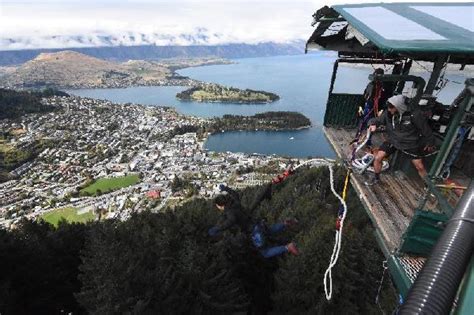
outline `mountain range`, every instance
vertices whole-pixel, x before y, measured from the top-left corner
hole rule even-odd
[[[68,50],[86,54],[98,58],[117,61],[138,60],[157,60],[165,58],[190,58],[215,56],[213,57],[232,58],[263,57],[281,55],[292,55],[304,53],[304,41],[299,40],[288,43],[282,43],[268,42],[257,44],[246,44],[240,43],[217,45],[190,45],[186,46],[178,45],[162,46],[150,45],[128,46],[91,47],[73,48],[68,48]],[[42,53],[60,52],[64,49],[31,49],[29,50],[12,50],[0,51],[0,66],[17,65],[35,58]]]

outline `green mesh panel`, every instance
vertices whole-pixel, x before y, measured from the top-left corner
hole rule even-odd
[[[417,210],[406,231],[403,237],[400,252],[407,253],[411,253],[426,256],[428,255],[440,236],[444,228],[444,224],[449,218],[444,214]]]
[[[357,127],[357,115],[358,107],[364,105],[364,99],[362,95],[354,94],[340,94],[334,93],[329,95],[324,120],[324,126],[331,127]]]

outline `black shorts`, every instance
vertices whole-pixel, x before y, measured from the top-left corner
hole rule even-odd
[[[399,150],[411,159],[413,160],[418,159],[420,159],[426,156],[428,154],[420,147],[416,148],[403,150]],[[382,145],[378,149],[385,152],[387,156],[389,156],[397,151],[397,147],[396,149],[390,142],[386,141],[382,143]]]

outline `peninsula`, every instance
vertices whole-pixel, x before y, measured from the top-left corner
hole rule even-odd
[[[248,89],[244,90],[232,87],[228,87],[211,83],[201,84],[181,92],[176,95],[177,98],[182,101],[214,102],[232,103],[255,104],[263,104],[273,102],[279,100],[279,96],[273,93]]]
[[[266,130],[270,131],[285,130],[293,130],[305,128],[309,128],[311,126],[311,122],[307,117],[302,114],[297,112],[277,111],[271,111],[269,112],[260,113],[252,116],[229,115],[225,115],[221,118],[214,118],[214,122],[210,128],[210,132],[245,130]]]
[[[307,117],[300,113],[283,111],[275,111],[256,114],[252,116],[231,115],[227,115],[206,120],[206,124],[196,125],[183,124],[176,126],[168,136],[171,138],[177,135],[183,135],[189,133],[196,133],[198,138],[202,140],[206,138],[208,134],[226,131],[253,131],[257,130],[266,131],[275,131],[296,130],[311,127],[311,122]]]
[[[40,89],[44,88],[67,89],[92,88],[122,88],[134,86],[195,86],[201,82],[177,74],[176,70],[188,67],[232,63],[231,61],[216,57],[188,59],[168,59],[156,61],[132,60],[121,63],[97,58],[87,55],[72,51],[62,51],[54,53],[41,53],[35,58],[17,67],[0,68],[0,87],[15,89]]]

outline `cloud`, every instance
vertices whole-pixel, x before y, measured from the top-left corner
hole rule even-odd
[[[87,0],[80,2],[70,1],[66,3],[51,1],[47,3],[11,3],[3,4],[0,14],[0,49],[5,50],[39,48],[54,48],[149,44],[164,45],[222,44],[239,42],[256,43],[269,41],[284,42],[306,38],[311,31],[310,22],[314,7],[309,1],[296,6],[292,3],[284,2],[239,2],[235,1],[205,2],[186,1],[149,3],[145,2],[135,3],[116,2],[113,6],[103,2],[99,4]]]
[[[0,50],[8,50],[42,48],[60,48],[129,45],[209,45],[233,43],[289,42],[296,40],[307,39],[313,30],[310,25],[314,11],[326,4],[353,2],[361,2],[356,0],[310,1],[270,0],[249,1],[227,0],[214,1],[182,0],[72,0],[8,1],[0,0]]]

